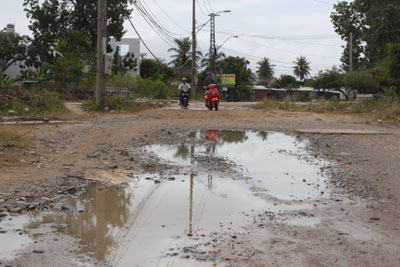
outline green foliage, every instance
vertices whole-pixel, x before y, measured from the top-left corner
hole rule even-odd
[[[137,59],[133,53],[128,52],[125,56],[121,56],[120,52],[120,48],[118,45],[115,52],[114,51],[113,60],[112,73],[115,74],[120,74],[125,75],[129,72],[132,71],[136,71],[137,61]]]
[[[6,71],[10,66],[14,64],[22,61],[27,58],[27,51],[29,40],[28,36],[20,36],[13,33],[0,33],[0,69]]]
[[[131,100],[125,98],[120,96],[115,96],[111,97],[107,97],[105,98],[105,102],[103,106],[108,108],[109,110],[131,112],[138,112],[147,109],[151,108],[154,106],[152,104],[145,102],[138,102]],[[84,108],[88,110],[89,111],[104,111],[102,107],[98,105],[97,105],[95,101],[90,101],[86,103],[84,103]]]
[[[39,54],[42,61],[52,63],[55,58],[54,46],[62,37],[68,29],[79,30],[87,36],[91,42],[91,49],[94,53],[97,40],[97,8],[98,0],[86,0],[82,1],[68,0],[46,0],[42,1],[36,0],[24,0],[24,5],[27,16],[31,22],[29,28],[32,32],[34,38],[33,45],[36,49],[36,53]],[[107,15],[108,19],[107,26],[107,33],[109,37],[114,37],[119,41],[125,32],[123,26],[124,21],[131,14],[132,10],[128,5],[133,3],[133,0],[107,0]]]
[[[299,86],[297,81],[295,77],[290,75],[281,75],[277,82],[275,82],[272,86],[275,88],[284,88],[289,89],[298,88]]]
[[[8,88],[12,87],[14,83],[14,79],[13,79],[10,77],[4,74],[3,70],[0,67],[0,88]]]
[[[168,63],[176,68],[188,68],[190,69],[192,65],[192,42],[190,38],[188,37],[184,37],[179,39],[175,37],[174,41],[176,45],[177,46],[169,49],[168,48],[168,52],[173,52],[174,54],[170,56],[174,59]],[[196,63],[201,60],[202,54],[200,51],[197,51],[196,54]]]
[[[269,59],[264,57],[262,60],[257,63],[257,70],[256,72],[259,78],[265,81],[269,80],[273,77],[274,73],[274,69],[275,65],[271,64],[270,60]]]
[[[161,99],[165,99],[174,98],[178,97],[178,92],[177,88],[168,82],[163,81],[158,79],[144,79],[139,76],[135,77],[127,75],[112,75],[107,82],[107,86],[112,87],[122,88],[126,88],[130,89],[134,98],[138,98]]]
[[[150,78],[154,80],[159,79],[165,82],[169,81],[175,77],[175,75],[172,69],[168,67],[168,65],[153,59],[144,59],[141,61],[140,68],[140,74],[142,78]]]
[[[291,95],[291,100],[295,102],[307,102],[311,100],[309,96],[308,92],[304,92],[298,91],[300,92],[296,92]]]
[[[235,74],[236,80],[236,85],[239,92],[239,100],[249,100],[251,92],[250,88],[252,72],[248,67],[249,61],[244,58],[240,57],[235,57],[229,56],[224,59],[220,62],[220,66],[222,73],[227,74]]]
[[[128,75],[114,74],[108,76],[107,85],[108,87],[121,88],[126,88],[130,89],[134,88],[134,87],[136,83],[136,78],[132,76]]]
[[[171,85],[171,86],[160,80],[142,79],[144,78],[138,77],[137,76],[136,81],[134,87],[131,89],[132,91],[133,96],[138,97],[145,97],[153,99],[166,99],[172,96],[172,97],[176,97],[178,96],[178,92],[177,88]]]
[[[353,33],[353,61],[354,69],[357,70],[370,67],[378,62],[387,55],[388,47],[388,43],[400,42],[400,33],[398,30],[400,27],[400,2],[397,0],[356,0],[352,2],[341,1],[334,5],[334,11],[331,15],[331,19],[334,26],[335,30],[347,44],[344,50],[341,60],[343,64],[343,69],[348,71],[349,53],[349,39],[350,33]]]
[[[62,113],[67,111],[63,104],[58,93],[41,90],[33,89],[31,90],[14,90],[7,92],[7,97],[0,95],[1,100],[0,103],[0,114],[6,114],[8,110],[13,110],[20,114],[27,114],[24,110],[25,108],[29,108],[29,114],[57,114]]]
[[[225,53],[221,51],[220,47],[218,47],[217,49],[216,47],[215,60],[215,64],[217,72],[220,68],[220,63],[226,56],[226,54]],[[210,59],[209,52],[207,52],[201,59],[201,65],[200,63],[201,68],[204,68],[204,71],[208,72],[209,70]]]
[[[391,81],[395,83],[400,87],[400,43],[396,43],[394,44],[390,44],[389,47],[388,55],[384,62],[387,74],[390,80]]]
[[[343,78],[344,86],[353,90],[356,90],[361,93],[375,93],[379,91],[379,84],[378,82],[369,72],[365,71],[353,71],[345,74]]]
[[[250,69],[248,68],[249,62],[247,59],[240,57],[234,57],[230,56],[221,61],[220,65],[222,73],[227,74],[235,74],[236,76],[236,84],[238,85],[242,84],[243,85],[249,85],[250,83],[251,73],[252,73]]]
[[[335,67],[334,66],[331,70],[321,71],[319,72],[318,76],[313,79],[312,87],[316,89],[325,89],[340,90],[344,85],[343,78],[343,74],[340,70]]]
[[[56,45],[55,50],[58,55],[53,64],[49,65],[52,71],[53,79],[59,83],[62,88],[76,89],[86,82],[88,87],[91,88],[94,86],[95,76],[95,57],[91,50],[91,43],[85,34],[76,30],[68,30],[62,38]],[[87,71],[84,69],[86,68],[90,69]]]
[[[310,62],[305,58],[307,57],[300,56],[300,57],[296,59],[296,61],[292,62],[296,65],[293,68],[293,72],[302,82],[304,79],[304,78],[310,75]]]

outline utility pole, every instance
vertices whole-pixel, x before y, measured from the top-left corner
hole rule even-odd
[[[215,16],[220,16],[214,13],[210,13],[212,14],[209,14],[210,18],[210,42],[209,55],[210,59],[209,64],[209,71],[213,74],[215,74],[215,59],[216,55],[215,36]]]
[[[106,84],[104,64],[104,52],[106,43],[104,41],[106,36],[107,22],[107,0],[98,0],[98,9],[97,32],[97,66],[96,89],[95,94],[96,100],[96,104],[102,107],[104,103],[105,96],[106,90]]]
[[[350,72],[353,71],[353,32],[350,32],[350,42],[349,47],[350,45],[349,50],[349,70]]]
[[[193,18],[192,25],[192,86],[193,90],[192,95],[192,100],[195,100],[196,98],[196,89],[197,81],[196,62],[196,0],[193,0],[193,11],[192,20]]]

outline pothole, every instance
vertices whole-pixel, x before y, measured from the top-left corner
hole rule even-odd
[[[173,262],[175,266],[189,266],[194,264],[190,262],[196,259],[196,266],[209,266],[210,261],[214,262],[219,258],[207,250],[197,251],[199,243],[207,244],[206,240],[212,238],[214,233],[227,232],[234,236],[243,232],[244,226],[252,222],[252,215],[263,213],[277,213],[296,210],[309,210],[313,208],[312,201],[327,198],[329,194],[324,176],[322,171],[327,162],[311,157],[306,151],[307,142],[281,133],[253,131],[206,130],[190,133],[181,141],[177,139],[177,144],[160,144],[142,147],[144,155],[155,157],[167,167],[156,173],[140,173],[132,172],[127,175],[128,182],[122,185],[105,186],[97,182],[89,183],[85,193],[73,199],[64,207],[68,212],[30,214],[24,228],[33,230],[47,224],[61,234],[80,238],[80,253],[92,256],[99,262],[107,262],[114,266],[131,266],[132,262],[140,266],[158,265],[163,266]],[[305,226],[314,226],[320,222],[319,218],[292,219],[287,223]],[[4,222],[0,222],[0,227],[4,227]]]

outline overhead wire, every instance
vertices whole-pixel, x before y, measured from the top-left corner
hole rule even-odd
[[[160,4],[155,0],[152,1],[157,5],[157,6],[163,13],[166,17],[167,16],[170,20],[171,21],[182,30],[186,32],[186,33],[190,33],[190,31],[188,31],[185,29],[180,25],[169,15],[167,14],[169,13],[165,12],[165,10],[161,8]]]
[[[197,5],[202,13],[204,14],[202,15],[208,16],[208,15],[201,6],[200,3],[200,1],[198,0],[196,0],[197,4]]]
[[[206,0],[210,8],[211,12],[215,12],[214,11],[212,7],[212,5],[211,5],[209,0]]]
[[[142,42],[149,52],[156,60],[156,61],[160,62],[160,61],[154,54],[147,45],[141,36],[132,22],[129,16],[128,19],[131,25],[138,36],[139,38]]]
[[[161,29],[158,26],[154,25],[158,23],[156,23],[148,17],[148,16],[141,6],[137,3],[139,3],[138,1],[134,3],[137,9],[143,18],[153,31],[167,44],[171,46],[173,46],[173,41],[171,37],[169,36]]]

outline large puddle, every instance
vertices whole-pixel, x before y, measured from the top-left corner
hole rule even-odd
[[[251,222],[251,215],[269,211],[275,212],[302,209],[312,209],[311,201],[327,195],[325,180],[319,170],[326,162],[320,162],[308,156],[305,149],[306,143],[285,134],[250,131],[227,131],[209,130],[192,133],[185,140],[189,139],[190,144],[144,146],[142,150],[149,155],[158,157],[160,161],[168,165],[182,167],[182,172],[165,174],[153,173],[133,173],[128,175],[130,182],[124,185],[107,187],[98,183],[91,183],[84,194],[71,200],[71,212],[31,214],[25,218],[24,229],[34,229],[46,225],[52,227],[57,232],[79,238],[82,254],[91,256],[98,262],[107,262],[114,266],[210,266],[209,258],[203,255],[193,264],[193,257],[181,249],[190,247],[200,241],[211,236],[213,232],[225,231],[235,233],[243,231],[242,227]],[[33,241],[25,235],[19,235],[11,239],[19,240],[16,246]],[[205,170],[208,165],[213,165],[214,169]],[[0,238],[0,247],[5,242]],[[8,250],[7,256],[14,255]],[[4,222],[0,222],[0,227],[4,227]],[[298,225],[306,223],[299,220]]]

